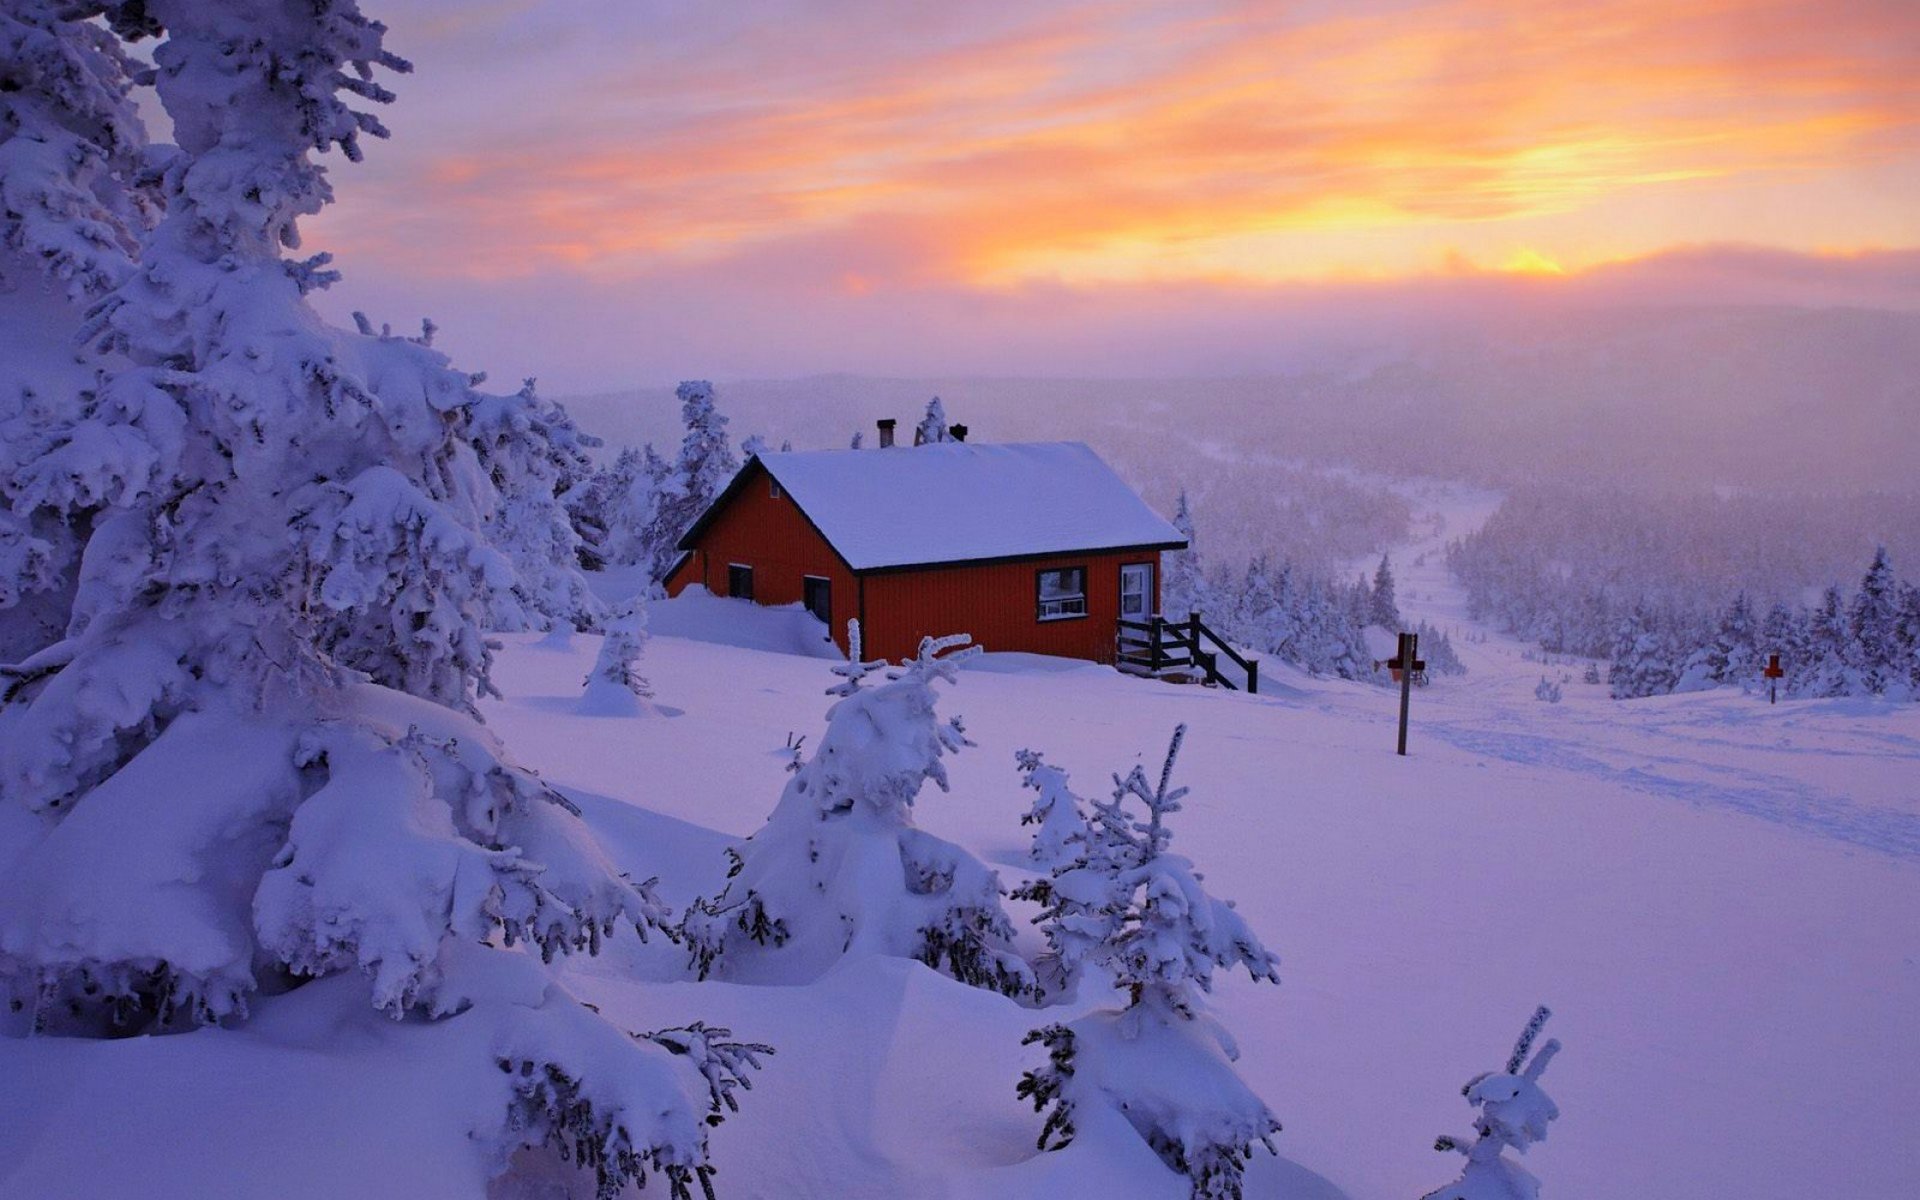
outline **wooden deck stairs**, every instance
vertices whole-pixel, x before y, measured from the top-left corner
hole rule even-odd
[[[1178,672],[1198,675],[1210,684],[1257,695],[1259,660],[1245,658],[1203,622],[1201,614],[1196,612],[1181,620],[1171,620],[1159,615],[1144,621],[1119,620],[1117,636],[1117,663],[1122,669],[1158,677]],[[1222,670],[1222,659],[1238,670]]]

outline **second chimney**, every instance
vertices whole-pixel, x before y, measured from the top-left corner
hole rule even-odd
[[[895,419],[890,418],[877,420],[877,424],[880,448],[889,448],[894,446],[895,427],[897,423]]]
[[[965,442],[968,430],[968,427],[964,424],[954,424],[949,426],[948,431],[952,440],[956,442]]]

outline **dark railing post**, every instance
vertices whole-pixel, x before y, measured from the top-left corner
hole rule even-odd
[[[1202,648],[1202,627],[1201,616],[1198,611],[1191,611],[1188,620],[1188,636],[1191,643],[1194,656],[1197,659]]]
[[[1249,659],[1247,666],[1246,678],[1247,684],[1247,690],[1249,694],[1258,694],[1258,677],[1259,659]]]
[[[1162,630],[1163,618],[1155,614],[1150,620],[1150,670],[1156,674],[1162,669]]]

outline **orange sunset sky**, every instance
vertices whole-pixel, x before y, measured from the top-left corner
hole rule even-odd
[[[464,357],[583,389],[691,375],[825,371],[1201,370],[1208,354],[1186,332],[1263,312],[1449,309],[1463,296],[1495,307],[1529,287],[1642,301],[1920,304],[1920,3],[1915,0],[1369,0],[1359,3],[660,3],[397,0],[374,8],[393,27],[390,44],[417,63],[387,119],[396,137],[334,176],[342,201],[309,231],[349,272],[335,302],[399,323],[432,314]],[[1165,343],[1136,363],[1101,351],[1158,330]]]

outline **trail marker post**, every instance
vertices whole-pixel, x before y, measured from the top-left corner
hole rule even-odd
[[[1768,664],[1763,671],[1763,676],[1769,680],[1769,704],[1777,704],[1777,680],[1783,676],[1784,672],[1780,664],[1780,655],[1772,652],[1769,656]]]
[[[1417,634],[1402,631],[1398,636],[1398,646],[1395,656],[1388,661],[1391,677],[1400,683],[1400,710],[1397,752],[1401,757],[1407,754],[1407,740],[1412,682],[1416,673],[1424,672],[1426,664],[1417,657]]]

